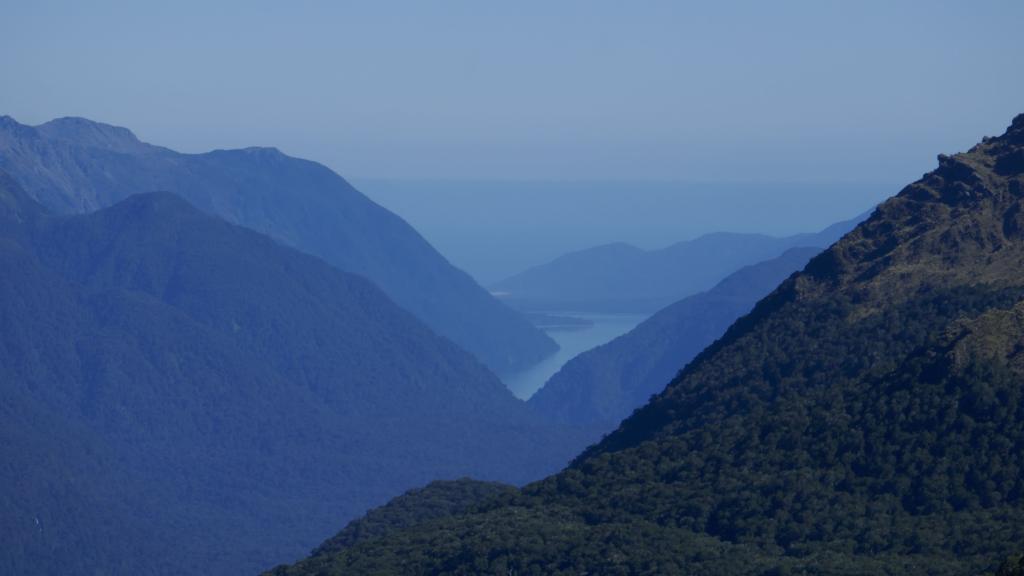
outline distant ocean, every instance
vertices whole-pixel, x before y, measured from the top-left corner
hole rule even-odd
[[[632,181],[472,181],[356,179],[352,183],[378,203],[404,218],[455,265],[465,270],[485,286],[535,265],[541,264],[567,252],[621,240],[644,248],[657,248],[716,231],[755,232],[782,235],[814,231],[841,220],[851,218],[898,191],[897,183],[711,183]]]

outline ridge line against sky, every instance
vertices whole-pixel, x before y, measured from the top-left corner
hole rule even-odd
[[[921,1],[852,3],[821,1],[689,3],[660,0],[636,4],[603,1],[488,3],[448,0],[437,2],[177,2],[172,4],[103,0],[88,3],[43,1],[8,5],[0,25],[0,71],[7,87],[0,95],[0,112],[30,125],[69,114],[132,128],[141,139],[187,152],[265,144],[324,163],[347,177],[427,179],[828,181],[851,174],[870,182],[911,180],[934,165],[934,150],[957,152],[961,143],[998,133],[1024,100],[1024,76],[1019,74],[1019,32],[1024,24],[1024,3],[1007,0],[967,3]]]

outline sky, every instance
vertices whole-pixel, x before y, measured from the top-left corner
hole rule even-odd
[[[111,1],[69,2],[0,0],[0,112],[30,125],[70,114],[130,127],[143,139],[186,152],[269,144],[293,155],[315,159],[354,179],[735,181],[739,182],[899,182],[933,168],[936,153],[961,151],[984,135],[999,133],[1024,106],[1024,76],[1021,72],[1024,1],[1004,1],[685,1],[527,0],[500,2],[476,0],[396,1]]]
[[[861,213],[936,166],[936,154],[962,151],[984,136],[999,134],[1024,107],[1023,1],[870,0],[740,1],[483,0],[246,1],[0,1],[0,112],[32,125],[68,114],[128,127],[145,141],[188,152],[261,145],[324,163],[413,225],[448,258],[486,284],[571,251],[618,240],[653,249],[716,230],[781,234],[812,231]]]
[[[625,242],[644,249],[661,248],[711,232],[754,232],[781,236],[804,232],[816,232],[831,224],[860,215],[900,189],[899,183],[835,182],[797,183],[746,182],[562,181],[385,180],[358,180],[354,183],[374,200],[406,219],[454,264],[468,272],[486,286],[570,252],[612,242]]]

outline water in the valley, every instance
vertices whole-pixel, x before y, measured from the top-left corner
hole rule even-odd
[[[549,336],[559,344],[560,348],[558,352],[526,370],[505,376],[502,379],[508,388],[518,397],[525,400],[538,390],[564,365],[574,357],[581,353],[608,342],[631,330],[649,316],[644,314],[602,314],[569,312],[556,314],[557,316],[584,321],[577,324],[571,323],[553,323],[547,326],[542,326]]]

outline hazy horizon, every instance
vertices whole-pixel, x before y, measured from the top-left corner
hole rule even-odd
[[[1017,42],[1024,4],[1013,2],[960,3],[944,2],[816,2],[695,4],[661,1],[632,5],[604,2],[486,4],[464,1],[418,4],[388,2],[360,3],[181,2],[161,5],[106,0],[77,5],[44,1],[11,5],[0,25],[0,68],[10,89],[0,93],[0,111],[30,125],[68,114],[129,127],[145,140],[186,152],[263,145],[324,163],[348,178],[584,180],[833,181],[857,177],[868,181],[903,182],[931,168],[938,152],[956,152],[982,136],[1000,133],[1018,110],[1024,91]]]
[[[604,244],[623,242],[651,251],[714,232],[755,233],[782,236],[818,231],[830,225],[857,216],[898,191],[902,184],[893,182],[792,182],[788,183],[651,181],[485,181],[352,179],[352,183],[373,200],[406,220],[449,260],[486,286],[565,254]]]
[[[169,2],[34,0],[5,3],[0,26],[0,540],[0,573],[30,576],[244,574],[819,574],[1024,576],[1024,78],[1021,65],[1024,0],[732,0],[726,1],[234,0]]]

